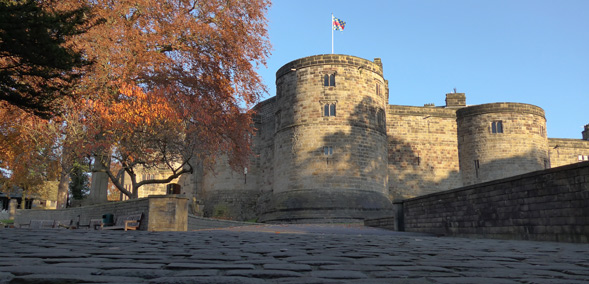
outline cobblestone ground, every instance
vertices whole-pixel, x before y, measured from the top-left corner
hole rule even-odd
[[[189,232],[169,232],[0,229],[1,248],[0,255],[0,283],[589,283],[589,245],[583,244],[452,238],[395,232],[353,225],[267,225]]]

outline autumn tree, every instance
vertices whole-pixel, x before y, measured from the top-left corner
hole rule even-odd
[[[0,102],[0,167],[4,175],[4,185],[10,187],[15,186],[20,187],[26,193],[30,194],[39,192],[45,182],[52,181],[56,181],[59,170],[59,158],[55,151],[55,137],[48,134],[56,132],[51,130],[52,126],[48,121],[31,114],[25,112],[19,108],[4,102]]]
[[[146,184],[167,182],[181,174],[191,172],[195,163],[211,163],[218,155],[226,155],[235,168],[244,166],[251,153],[249,138],[253,132],[250,108],[266,90],[255,69],[264,65],[270,49],[265,16],[270,4],[269,0],[121,0],[117,1],[103,0],[84,1],[76,0],[27,2],[42,3],[43,11],[48,11],[49,15],[70,15],[72,20],[92,18],[94,22],[86,22],[83,34],[74,26],[68,32],[51,29],[58,48],[70,48],[62,51],[71,55],[68,66],[54,66],[35,61],[13,49],[0,54],[0,63],[13,73],[3,76],[26,87],[23,91],[11,85],[1,85],[7,90],[0,94],[6,102],[15,97],[27,103],[40,103],[44,108],[36,112],[33,105],[20,107],[48,117],[56,108],[61,110],[60,116],[37,125],[47,125],[47,135],[39,135],[51,139],[52,153],[58,156],[59,181],[59,204],[64,204],[72,165],[80,156],[107,157],[95,160],[108,175],[117,188],[130,197],[137,197],[137,189]],[[155,180],[137,180],[137,171],[148,168],[168,169],[171,174],[167,177]],[[111,170],[107,161],[116,161],[132,178],[133,189],[129,192],[120,184],[120,172]],[[41,45],[28,36],[26,32],[20,42],[28,47]],[[80,100],[56,99],[58,89],[65,94],[73,94]],[[82,58],[94,64],[81,66],[78,61]],[[1,161],[14,165],[14,155]],[[13,1],[0,0],[7,7],[12,9]],[[78,78],[73,86],[67,78]],[[72,11],[86,11],[80,14],[67,14]],[[32,6],[33,15],[41,13]],[[47,57],[40,53],[39,60]],[[11,17],[18,14],[4,13]],[[5,38],[16,37],[13,33]]]
[[[219,155],[228,155],[232,167],[241,167],[246,163],[251,153],[249,138],[253,131],[250,108],[266,90],[256,72],[257,67],[264,65],[269,51],[265,16],[270,2],[266,0],[177,0],[173,1],[129,0],[113,1],[97,0],[91,2],[92,12],[106,22],[77,37],[76,41],[87,57],[96,62],[76,90],[85,94],[89,111],[87,118],[94,153],[99,156],[110,153],[113,161],[118,162],[132,178],[133,190],[127,191],[106,164],[103,169],[122,192],[131,197],[137,197],[137,189],[144,184],[165,183],[182,174],[192,171],[194,162],[207,162]],[[168,168],[171,174],[167,178],[137,181],[136,177],[138,168]],[[61,5],[68,9],[73,9],[78,1],[63,1]]]

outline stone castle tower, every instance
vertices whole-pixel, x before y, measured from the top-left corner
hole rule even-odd
[[[370,215],[377,215],[392,208],[387,197],[388,176],[387,171],[387,142],[385,122],[385,110],[388,101],[387,84],[383,77],[382,65],[379,59],[374,62],[350,56],[320,55],[292,61],[279,69],[276,76],[277,92],[275,106],[274,160],[274,185],[268,211],[263,213],[261,220],[278,222],[296,219],[300,221],[328,218],[334,220],[360,219]]]
[[[543,110],[536,106],[518,103],[492,103],[468,107],[457,110],[457,128],[460,169],[463,185],[468,185],[503,178],[507,174],[516,175],[549,168],[546,132],[546,121]]]
[[[446,105],[437,107],[432,104],[413,106],[389,105],[388,83],[383,76],[383,68],[380,58],[372,61],[352,56],[328,54],[305,57],[286,64],[276,72],[276,96],[259,103],[255,108],[257,114],[254,120],[257,131],[252,142],[255,155],[245,170],[236,173],[221,159],[212,172],[200,168],[195,174],[181,177],[178,182],[182,187],[182,193],[192,198],[205,216],[268,222],[344,222],[390,214],[393,201],[437,192],[539,170],[589,160],[589,125],[585,126],[583,139],[547,138],[545,113],[540,107],[521,103],[495,103],[467,106],[465,93],[446,93]]]

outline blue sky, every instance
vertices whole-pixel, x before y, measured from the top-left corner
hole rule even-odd
[[[445,105],[445,94],[454,91],[465,92],[468,105],[498,102],[516,102],[537,105],[546,111],[548,136],[552,138],[571,138],[580,139],[583,126],[589,122],[589,0],[498,0],[488,1],[466,0],[377,0],[350,1],[342,0],[275,0],[268,14],[270,38],[273,48],[267,67],[258,70],[271,92],[262,99],[275,96],[275,72],[286,63],[302,57],[331,53],[331,13],[346,22],[345,31],[335,31],[335,53],[351,55],[371,60],[381,57],[384,68],[384,76],[389,82],[390,104],[420,106],[430,102],[439,107]]]

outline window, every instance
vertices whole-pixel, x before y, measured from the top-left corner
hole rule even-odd
[[[377,122],[379,127],[381,128],[385,126],[385,119],[384,110],[380,109],[377,112]]]
[[[275,118],[275,129],[276,133],[280,128],[281,126],[281,113],[279,110],[277,113],[276,111]]]
[[[480,168],[479,160],[474,160],[475,168],[475,172],[476,178],[479,178],[479,166]]]
[[[331,86],[335,87],[335,73],[333,74],[328,74],[324,75],[324,86]]]
[[[328,103],[323,105],[323,116],[336,116],[336,104],[334,103]]]
[[[578,155],[578,160],[581,161],[589,161],[589,156],[585,155]]]
[[[325,156],[329,156],[333,155],[333,147],[331,146],[324,146],[323,148],[323,152]]]
[[[499,133],[503,133],[503,128],[502,121],[496,121],[492,122],[491,132],[495,134]]]
[[[379,83],[377,81],[376,86],[376,95],[381,95],[381,87]]]

